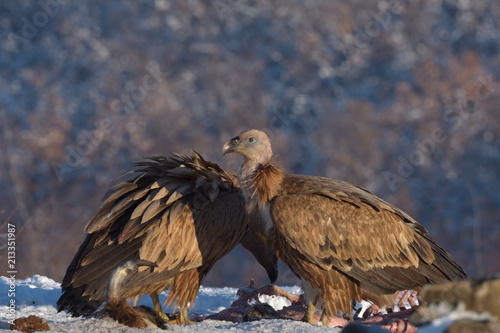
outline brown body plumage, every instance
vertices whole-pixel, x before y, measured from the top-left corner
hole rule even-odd
[[[193,156],[155,157],[150,161],[136,164],[142,169],[134,171],[137,175],[130,180],[116,185],[106,196],[100,208],[86,226],[87,236],[68,268],[62,284],[63,294],[58,301],[58,310],[68,310],[71,314],[79,316],[90,316],[104,300],[107,279],[115,267],[125,261],[139,258],[156,263],[159,267],[152,272],[143,269],[132,275],[122,291],[122,297],[128,300],[144,294],[150,294],[157,312],[163,314],[158,297],[159,293],[171,287],[166,307],[175,302],[181,309],[179,323],[189,323],[186,306],[193,305],[202,279],[219,259],[226,255],[240,242],[247,247],[255,241],[249,233],[244,198],[236,183],[236,176],[227,174],[216,164],[206,161],[194,151]],[[250,250],[265,267],[272,281],[277,277],[276,257],[260,245]]]
[[[309,287],[309,308],[305,320],[312,321],[311,310],[321,295],[324,310],[322,322],[326,323],[329,316],[336,315],[338,310],[349,312],[352,297],[358,300],[364,295],[376,302],[399,290],[413,289],[425,284],[465,278],[465,273],[449,254],[430,237],[426,229],[402,211],[364,189],[346,182],[320,177],[284,174],[280,167],[273,163],[271,145],[266,133],[256,130],[250,130],[227,142],[222,150],[224,154],[234,152],[243,155],[245,159],[240,169],[239,180],[247,201],[247,210],[255,212],[261,216],[261,220],[253,219],[250,229],[269,246]]]

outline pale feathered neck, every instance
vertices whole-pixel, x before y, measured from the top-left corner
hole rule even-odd
[[[264,164],[246,159],[240,167],[239,178],[240,185],[247,199],[247,202],[253,201],[257,201],[258,204],[266,204],[279,193],[284,176],[282,169],[271,160]]]

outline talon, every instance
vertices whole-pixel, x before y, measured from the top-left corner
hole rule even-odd
[[[156,312],[157,315],[163,320],[164,320],[167,324],[170,319],[169,315],[165,313],[162,311],[160,312]]]
[[[408,300],[409,296],[409,290],[408,290],[401,292],[401,295],[399,300],[398,301],[397,305],[399,309],[406,309],[406,305],[405,307],[404,302]]]
[[[420,302],[418,296],[418,292],[414,290],[411,294],[408,300],[409,303],[412,308],[419,306]]]
[[[168,318],[166,321],[167,324],[178,325],[188,325],[196,323],[190,319],[187,312],[187,309],[182,309],[178,312],[173,314],[165,314]]]
[[[165,320],[167,324],[174,325],[180,325],[180,317],[179,313],[175,313],[173,314],[165,314],[166,319]]]

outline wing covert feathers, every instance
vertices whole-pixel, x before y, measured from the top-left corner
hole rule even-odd
[[[287,245],[311,263],[325,270],[336,269],[361,282],[375,290],[386,292],[412,288],[429,282],[433,283],[464,278],[465,273],[449,254],[430,237],[426,229],[405,213],[364,189],[345,182],[321,177],[292,175],[284,175],[273,166],[269,168],[264,166],[254,180],[262,182],[261,187],[257,184],[252,185],[257,189],[272,184],[275,179],[282,177],[282,181],[276,189],[258,190],[258,194],[277,193],[271,198],[265,195],[259,195],[259,204],[269,206],[272,222]],[[280,247],[279,252],[283,253],[287,250]],[[270,176],[271,180],[266,182],[266,178]]]
[[[322,299],[331,302],[328,312],[347,309],[347,300],[358,297],[363,293],[376,302],[398,290],[412,289],[427,283],[434,283],[465,278],[466,274],[447,252],[432,239],[425,228],[404,212],[362,188],[342,181],[320,177],[295,175],[284,175],[280,169],[273,165],[260,167],[254,179],[252,186],[259,207],[268,207],[263,209],[255,208],[255,212],[264,212],[268,209],[272,224],[271,228],[265,226],[266,216],[262,216],[261,222],[253,222],[256,235],[263,234],[268,243],[291,269],[301,278],[322,290]],[[282,178],[277,186],[275,180]]]
[[[148,269],[141,269],[130,277],[123,296],[129,299],[138,295],[155,292],[162,292],[174,283],[169,302],[179,302],[180,306],[192,305],[196,296],[200,281],[208,272],[216,261],[231,251],[241,240],[248,231],[244,208],[245,200],[235,182],[236,177],[227,173],[216,164],[205,160],[197,153],[192,150],[192,156],[176,155],[169,157],[154,157],[147,161],[137,163],[131,179],[120,183],[108,191],[98,211],[89,221],[85,229],[87,236],[69,267],[63,282],[63,294],[58,302],[58,311],[67,310],[76,315],[87,315],[104,301],[107,280],[113,269],[126,260],[140,258],[156,263],[159,267],[152,272]]]

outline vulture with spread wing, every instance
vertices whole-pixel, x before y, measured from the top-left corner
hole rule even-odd
[[[320,177],[286,174],[274,163],[270,140],[263,131],[249,130],[225,143],[222,154],[237,153],[244,157],[238,176],[240,186],[246,198],[247,211],[259,214],[261,218],[250,221],[250,229],[272,249],[304,282],[304,290],[308,306],[304,320],[312,322],[312,314],[320,296],[324,312],[321,320],[325,325],[331,316],[336,315],[338,310],[349,313],[352,297],[359,301],[363,295],[369,298],[383,297],[404,289],[417,289],[424,284],[461,279],[466,276],[465,272],[444,249],[431,238],[426,229],[401,210],[379,198],[363,188],[342,181]]]
[[[174,301],[180,308],[179,318],[174,321],[184,325],[190,322],[187,310],[188,304],[193,305],[202,279],[219,259],[227,254],[240,243],[251,252],[266,270],[273,283],[277,276],[277,258],[273,253],[258,245],[252,234],[248,232],[248,217],[245,210],[245,199],[237,184],[237,177],[227,173],[216,164],[207,161],[194,151],[192,156],[156,157],[136,165],[143,168],[135,170],[136,176],[113,187],[106,195],[100,208],[85,227],[86,237],[68,268],[62,284],[63,293],[57,303],[59,311],[66,310],[74,316],[90,316],[104,302],[107,282],[113,270],[125,261],[136,259],[146,260],[157,265],[153,272],[143,267],[129,277],[126,285],[121,290],[123,298],[128,300],[149,293],[157,313],[166,319],[157,294],[171,287],[166,303],[168,308]]]

